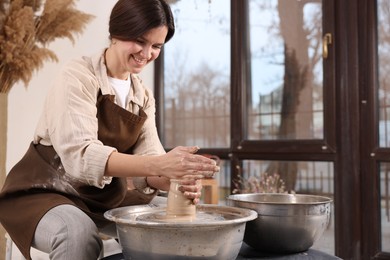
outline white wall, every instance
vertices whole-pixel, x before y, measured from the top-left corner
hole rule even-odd
[[[59,63],[50,62],[46,62],[44,67],[36,73],[26,89],[23,83],[15,85],[10,92],[8,98],[8,120],[7,143],[7,152],[6,173],[19,161],[26,151],[33,137],[34,131],[41,112],[46,94],[61,66],[70,59],[84,55],[93,54],[108,46],[109,42],[108,37],[108,23],[110,12],[116,0],[101,0],[97,1],[83,0],[77,1],[77,8],[81,11],[94,15],[95,17],[87,26],[83,32],[77,37],[74,45],[67,39],[59,39],[48,47],[55,52],[59,59]],[[147,86],[153,88],[153,64],[149,64],[141,74],[142,79]]]

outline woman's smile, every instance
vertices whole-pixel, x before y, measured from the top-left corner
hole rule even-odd
[[[142,58],[138,57],[138,59],[135,55],[131,55],[131,56],[136,63],[141,66],[146,65],[147,61],[147,59]]]

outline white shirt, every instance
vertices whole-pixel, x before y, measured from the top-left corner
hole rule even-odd
[[[132,99],[129,96],[131,86],[130,75],[129,76],[127,80],[123,80],[115,78],[108,76],[108,79],[110,84],[113,88],[115,92],[116,99],[116,103],[120,106],[126,109],[127,104],[129,99]]]

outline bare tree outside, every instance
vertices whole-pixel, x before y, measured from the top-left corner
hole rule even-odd
[[[322,59],[321,54],[322,28],[321,1],[256,1],[252,0],[250,4],[251,47],[252,63],[252,107],[248,107],[248,115],[251,123],[248,134],[249,139],[269,140],[300,139],[323,139],[322,71]],[[264,39],[253,38],[257,34],[261,34]]]
[[[214,147],[228,147],[230,142],[230,73],[229,60],[230,50],[229,46],[230,26],[229,10],[226,6],[226,1],[179,1],[171,6],[175,15],[177,29],[177,33],[170,43],[165,46],[164,99],[164,131],[163,142],[166,147],[173,147],[177,145],[197,145],[203,148]],[[221,13],[219,6],[224,8]]]
[[[251,85],[246,90],[250,95],[247,105],[248,129],[247,137],[252,140],[323,139],[322,60],[322,10],[321,1],[315,0],[294,1],[276,0],[249,0],[251,59]],[[222,12],[218,8],[222,1],[214,0],[193,2],[177,1],[171,5],[175,14],[178,31],[176,38],[165,47],[164,132],[163,142],[166,147],[172,147],[176,145],[197,145],[207,148],[229,147],[230,143],[230,115],[230,77],[227,66],[219,65],[230,61],[226,59],[231,47],[222,41],[224,36],[229,40],[230,32],[230,19],[228,11]],[[306,167],[304,162],[275,162],[269,165],[267,172],[271,174],[278,173],[285,182],[287,191],[295,189],[298,170]],[[202,46],[191,43],[200,39],[208,44]],[[218,48],[223,50],[225,54],[218,53]],[[213,35],[206,33],[212,28]],[[215,53],[208,51],[214,47]]]
[[[323,71],[322,62],[322,2],[317,0],[290,1],[286,0],[249,0],[249,53],[248,68],[246,81],[247,85],[241,87],[247,98],[247,102],[242,105],[246,132],[243,138],[250,141],[319,140],[324,139]],[[222,63],[230,64],[230,46],[223,41],[230,41],[230,10],[223,12],[219,6],[224,0],[178,1],[172,5],[177,21],[178,33],[172,41],[164,47],[164,125],[165,129],[164,144],[167,148],[177,145],[198,145],[204,148],[230,148],[230,124],[235,124],[236,118],[231,118],[230,107],[231,92],[229,68]],[[271,180],[276,180],[284,186],[277,191],[317,194],[333,196],[334,169],[332,162],[304,161],[240,159],[237,166],[242,188],[248,186],[247,180],[266,184]],[[334,251],[333,240],[329,239],[329,252]],[[240,193],[240,183],[232,188]],[[222,169],[228,171],[226,175],[230,177],[231,169]],[[212,27],[213,35],[207,33]],[[329,237],[334,237],[331,228]],[[199,39],[207,44],[202,44]]]
[[[390,5],[389,1],[382,0],[378,0],[377,4],[378,16],[377,31],[378,29],[378,67],[379,71],[378,76],[378,102],[379,124],[378,128],[379,144],[380,147],[390,147],[390,68]],[[390,236],[388,235],[390,230],[390,164],[384,161],[381,165],[379,174],[380,178],[381,210],[382,246],[382,251],[390,252]]]
[[[248,128],[248,137],[253,140],[279,140],[314,139],[323,138],[323,118],[321,50],[322,28],[321,1],[258,1],[252,0],[250,4],[251,45],[252,65],[251,69],[252,77],[252,106],[248,108],[249,123]],[[269,175],[279,174],[285,183],[287,191],[295,191],[298,171],[302,168],[307,168],[304,162],[280,162],[276,161],[270,163],[265,172]],[[262,43],[254,38],[255,34],[269,35]],[[255,75],[263,72],[263,77]],[[262,174],[259,167],[258,175]]]
[[[388,121],[390,120],[390,3],[387,1],[378,1],[378,41],[379,81],[379,91],[378,95],[379,103],[380,127],[379,125],[380,147],[390,147],[390,140],[389,136],[390,130],[390,125]]]
[[[253,141],[262,145],[262,141],[295,141],[299,145],[300,141],[325,139],[324,127],[323,44],[323,23],[330,25],[322,14],[323,7],[327,2],[319,0],[248,0],[250,55],[248,70],[244,72],[247,86],[241,86],[245,91],[247,101],[243,106],[246,126],[243,141]],[[229,53],[229,45],[220,45],[219,50],[213,46],[215,42],[219,43],[226,39],[219,33],[224,32],[229,36],[230,18],[228,12],[219,12],[221,0],[197,0],[193,1],[174,1],[179,32],[184,20],[186,29],[193,32],[187,35],[187,41],[180,41],[171,46],[165,57],[181,52],[187,58],[173,62],[165,62],[165,101],[172,105],[166,106],[165,116],[170,118],[165,123],[169,129],[176,129],[164,145],[172,146],[182,144],[205,144],[206,148],[221,148],[213,143],[216,137],[215,128],[211,127],[219,118],[214,115],[214,111],[226,118],[222,126],[218,123],[219,130],[217,138],[226,140],[225,147],[230,148],[231,132],[222,130],[233,124],[235,119],[229,113],[230,85],[228,69],[220,64],[229,62],[221,50],[226,48]],[[251,159],[247,158],[239,159],[239,175],[248,179],[255,175],[265,178],[277,175],[283,182],[285,191],[333,196],[335,164],[331,161],[306,161],[270,160],[266,161]],[[386,0],[378,0],[376,9],[378,13],[378,65],[378,78],[377,95],[379,121],[378,130],[379,147],[390,148],[390,2]],[[382,250],[389,251],[389,238],[385,237],[390,227],[390,167],[388,162],[381,162],[379,174],[382,216]],[[202,10],[203,15],[196,14],[192,17],[186,10]],[[214,35],[205,36],[204,31],[215,26]],[[208,47],[198,44],[197,37],[212,45]],[[213,111],[215,102],[226,102],[216,107]],[[179,82],[181,88],[169,88]],[[208,52],[207,48],[213,48],[213,53]],[[200,63],[196,56],[204,58]],[[215,94],[217,99],[207,98]],[[273,142],[263,142],[271,146]],[[197,44],[189,45],[194,40]],[[215,89],[221,90],[222,96]]]

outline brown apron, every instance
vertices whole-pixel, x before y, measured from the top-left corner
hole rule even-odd
[[[113,178],[111,183],[102,189],[84,184],[70,178],[64,171],[60,159],[52,146],[37,145],[32,143],[25,155],[10,171],[0,194],[0,221],[22,253],[27,259],[31,259],[30,252],[31,243],[38,223],[45,213],[53,207],[63,204],[71,204],[80,208],[94,220],[99,228],[111,223],[103,217],[104,211],[117,207],[129,205],[146,204],[152,200],[155,194],[147,195],[136,190],[127,190],[126,178]],[[97,103],[98,133],[98,138],[103,144],[117,148],[119,152],[132,153],[132,148],[136,141],[147,116],[141,108],[139,116],[132,113],[113,103],[114,95],[99,95]]]

